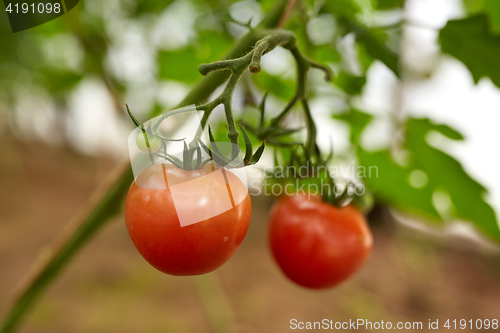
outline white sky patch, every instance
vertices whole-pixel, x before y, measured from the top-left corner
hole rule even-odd
[[[194,26],[196,16],[196,12],[195,8],[191,2],[187,0],[178,0],[168,6],[161,16],[156,26],[152,31],[151,35],[154,45],[161,49],[170,50],[175,50],[187,46],[191,39],[195,37]]]
[[[246,24],[251,18],[252,21],[250,26],[254,27],[259,23],[263,15],[262,10],[260,4],[253,0],[248,0],[244,1],[240,1],[230,6],[229,11],[232,18],[237,22]]]
[[[79,151],[85,154],[93,155],[101,153],[110,154],[114,156],[123,156],[127,150],[127,138],[129,130],[132,126],[128,128],[117,116],[112,98],[109,94],[100,80],[94,79],[86,79],[79,84],[70,99],[69,112],[66,119],[67,136],[70,143]]]
[[[336,23],[334,20],[332,15],[320,15],[312,19],[308,22],[307,27],[307,32],[312,42],[316,45],[326,44],[332,41],[336,31]]]
[[[293,57],[288,50],[284,50],[286,49],[279,47],[264,55],[261,61],[261,68],[266,72],[272,75],[277,76],[283,76],[288,79],[294,79],[296,75],[296,66]]]

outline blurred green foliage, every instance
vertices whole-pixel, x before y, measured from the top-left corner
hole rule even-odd
[[[498,54],[500,54],[500,35],[496,35],[491,31],[488,19],[486,15],[481,14],[463,19],[449,21],[445,27],[440,32],[440,39],[443,52],[448,53],[464,63],[470,71],[476,83],[484,76],[488,76],[498,86],[500,86],[500,65],[498,61]]]
[[[457,160],[440,150],[430,145],[426,139],[430,132],[437,132],[452,140],[464,140],[460,134],[446,125],[438,125],[427,119],[409,118],[406,124],[403,148],[406,155],[403,161],[398,161],[393,157],[394,153],[389,149],[371,152],[358,148],[357,153],[361,164],[367,167],[378,166],[378,177],[368,177],[366,181],[378,200],[391,204],[404,210],[423,215],[431,221],[442,223],[454,219],[459,219],[473,222],[478,229],[495,240],[500,242],[500,236],[494,211],[484,200],[485,188],[468,175]],[[359,125],[354,121],[354,128]]]
[[[375,32],[371,31],[361,24],[350,19],[343,17],[339,22],[343,28],[344,34],[349,33],[354,33],[359,44],[364,47],[366,51],[372,58],[380,60],[383,63],[399,77],[400,76],[399,69],[399,56],[385,45],[385,34],[380,31]]]
[[[139,86],[154,90],[163,83],[173,81],[194,89],[186,100],[200,103],[216,86],[205,87],[218,80],[208,80],[201,87],[193,85],[202,78],[197,69],[200,64],[217,60],[224,56],[236,40],[255,27],[263,14],[270,11],[276,0],[231,0],[81,0],[77,6],[66,15],[30,30],[12,34],[6,21],[0,21],[0,105],[6,105],[12,114],[18,102],[33,92],[44,91],[62,111],[67,111],[71,95],[82,81],[90,78],[100,80],[112,98],[121,116],[127,116],[122,106],[125,98]],[[402,14],[405,0],[299,0],[284,27],[293,31],[304,54],[331,67],[337,78],[331,83],[320,83],[312,77],[308,93],[311,100],[325,96],[335,100],[330,111],[334,120],[348,124],[350,145],[348,154],[338,154],[337,159],[355,156],[360,166],[375,174],[361,179],[378,202],[425,218],[438,226],[454,220],[468,221],[486,236],[500,243],[500,233],[494,210],[484,199],[486,189],[466,173],[458,160],[432,145],[428,138],[435,134],[457,141],[464,140],[460,133],[445,124],[437,124],[429,119],[408,117],[391,122],[392,142],[375,151],[370,151],[362,144],[365,131],[380,115],[371,114],[369,106],[360,111],[353,103],[363,92],[369,70],[375,62],[385,65],[393,74],[398,83],[405,80],[399,54],[403,40],[401,30],[406,23],[404,14],[399,16],[400,21],[378,26],[374,22],[387,10]],[[468,17],[449,21],[439,32],[439,41],[442,52],[451,55],[466,65],[476,82],[486,75],[500,88],[500,69],[497,59],[500,52],[500,0],[463,0]],[[20,310],[15,309],[5,331],[10,331],[44,286],[117,209],[132,176],[127,170],[94,209],[105,214],[90,214],[68,241],[63,256],[50,261],[40,275],[39,285],[32,285],[18,305]],[[278,113],[282,104],[293,96],[296,82],[282,71],[263,66],[263,71],[256,75],[246,75],[240,83],[241,97],[246,121],[256,126],[258,115],[254,98],[269,92],[273,101],[268,118]],[[144,97],[150,116],[165,108],[158,90]],[[210,120],[216,141],[226,141],[226,127],[224,122]],[[305,139],[302,133],[284,136],[283,141],[292,142]],[[319,33],[312,28],[315,22],[322,24]],[[145,58],[129,58],[136,51]],[[258,138],[250,137],[255,147],[260,144]],[[398,118],[390,109],[386,118]],[[280,155],[287,158],[288,150],[282,150]],[[127,65],[136,69],[129,73]]]
[[[362,76],[354,76],[342,71],[336,76],[335,84],[339,87],[346,93],[350,95],[357,95],[362,93],[362,89],[366,82],[366,77]]]
[[[488,17],[489,25],[492,33],[496,34],[500,34],[500,2],[496,0],[464,0],[464,4],[467,10],[471,15],[483,13]]]
[[[334,114],[332,118],[348,123],[350,126],[350,142],[355,145],[359,145],[360,141],[361,135],[368,124],[370,123],[373,118],[371,115],[362,111],[353,108],[344,113],[338,114]]]
[[[404,0],[374,0],[375,4],[374,7],[379,10],[385,10],[389,9],[400,8],[403,6],[404,2]]]
[[[197,68],[200,63],[207,63],[216,61],[229,50],[233,40],[228,35],[215,31],[199,31],[198,36],[199,40],[194,44],[180,50],[168,51],[159,51],[158,55],[159,69],[159,77],[163,79],[170,79],[188,83],[194,83],[199,79],[200,75]],[[181,67],[175,64],[183,64]]]

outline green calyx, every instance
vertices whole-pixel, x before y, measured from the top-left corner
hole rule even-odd
[[[369,211],[373,205],[373,198],[370,193],[365,193],[363,184],[357,184],[351,181],[332,177],[330,168],[333,157],[333,148],[327,157],[323,157],[317,145],[312,150],[312,155],[309,148],[305,145],[298,145],[292,148],[276,150],[274,156],[274,170],[266,172],[264,184],[264,190],[267,194],[277,196],[299,194],[315,196],[321,196],[323,201],[338,207],[341,207],[349,204],[357,207],[360,211],[365,212]]]

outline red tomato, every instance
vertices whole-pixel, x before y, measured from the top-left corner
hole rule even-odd
[[[286,276],[296,283],[305,287],[317,289],[332,287],[342,282],[355,273],[362,265],[370,254],[373,242],[372,234],[363,215],[356,208],[349,206],[339,208],[324,202],[318,197],[309,198],[304,195],[294,195],[281,198],[275,206],[270,216],[269,237],[271,250],[276,261]]]
[[[208,166],[198,170],[188,171],[166,164],[158,164],[145,169],[132,184],[128,193],[125,206],[125,219],[129,234],[138,251],[152,266],[165,273],[173,275],[196,275],[211,272],[226,262],[236,251],[243,240],[248,228],[251,214],[251,201],[247,190],[242,181],[229,171]]]

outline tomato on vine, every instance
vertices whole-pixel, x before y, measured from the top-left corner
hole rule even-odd
[[[138,149],[150,154],[151,161],[159,157],[173,164],[156,164],[142,171],[131,186],[126,200],[125,217],[128,231],[136,248],[151,265],[163,272],[174,275],[193,275],[207,273],[219,267],[231,257],[240,245],[248,228],[251,212],[251,206],[248,191],[242,182],[228,170],[223,168],[216,171],[212,168],[203,166],[215,163],[226,168],[237,168],[258,163],[265,147],[265,141],[275,145],[287,146],[291,143],[278,139],[297,131],[287,129],[280,124],[290,110],[300,101],[308,114],[309,112],[305,94],[306,74],[310,68],[322,70],[327,80],[332,78],[331,69],[315,62],[304,55],[298,49],[295,34],[285,30],[279,30],[262,37],[251,51],[241,57],[200,65],[198,69],[202,75],[221,70],[230,71],[228,80],[220,95],[209,102],[196,106],[196,111],[203,112],[198,129],[189,145],[184,139],[171,139],[159,132],[160,123],[172,115],[193,111],[183,108],[163,113],[147,125],[138,121],[127,106],[127,111],[134,124],[143,131],[135,138]],[[254,74],[259,73],[261,57],[279,45],[289,50],[297,63],[297,83],[294,96],[284,109],[268,123],[264,124],[264,113],[262,109],[260,125],[256,127],[248,126],[248,130],[263,142],[254,152],[251,141],[241,123],[238,131],[232,110],[232,97],[236,84],[247,71]],[[231,145],[230,157],[224,156],[217,147],[209,126],[210,149],[201,139],[211,113],[219,105],[223,105],[226,117],[227,137]],[[181,159],[168,153],[168,141],[184,141],[184,151]],[[228,193],[232,198],[232,207],[221,212],[219,203],[227,198]],[[198,223],[182,226],[179,215],[192,216]],[[240,162],[239,137],[241,133],[245,142],[245,153]],[[209,174],[219,172],[224,173],[223,187]],[[207,217],[201,221],[193,216],[204,210]],[[202,158],[202,149],[209,157],[209,164]],[[309,124],[313,118],[308,117]]]
[[[297,284],[308,288],[319,289],[333,287],[346,280],[359,270],[370,254],[373,242],[372,234],[363,215],[354,206],[337,207],[323,201],[321,197],[295,194],[296,195],[281,197],[271,212],[269,230],[269,242],[274,258],[285,275]]]
[[[128,193],[125,206],[125,218],[128,231],[135,246],[142,256],[155,268],[165,273],[173,275],[196,275],[211,272],[226,262],[236,251],[242,242],[249,226],[251,211],[251,204],[248,192],[242,181],[230,171],[222,169],[215,169],[210,163],[198,170],[184,170],[170,164],[156,164],[144,170],[132,184]],[[200,215],[210,217],[193,224],[182,226],[179,216],[196,221]],[[229,200],[232,205],[227,211],[221,211],[221,206]],[[175,187],[175,203],[173,195]]]

